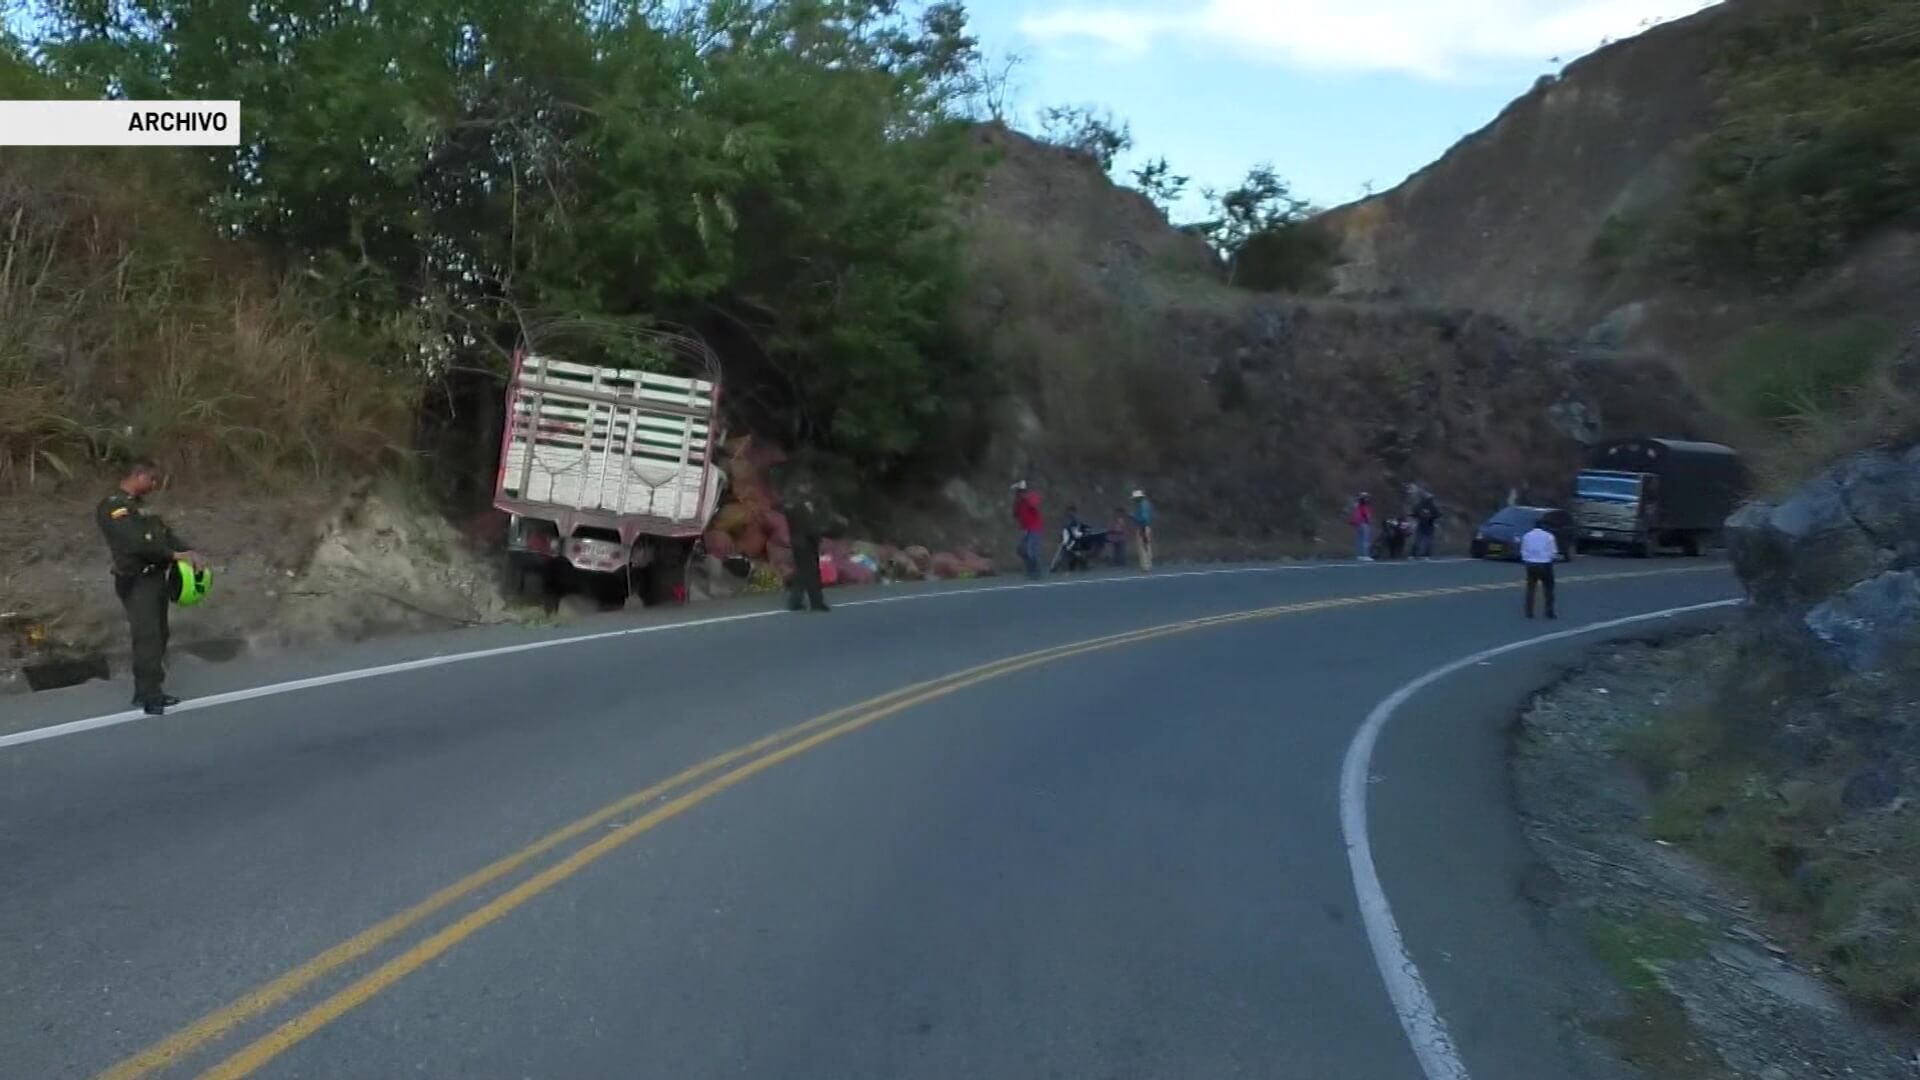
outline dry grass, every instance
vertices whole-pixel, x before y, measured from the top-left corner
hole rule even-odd
[[[0,160],[0,348],[0,491],[19,492],[129,454],[147,454],[200,475],[256,479],[291,473],[314,476],[363,473],[379,466],[405,443],[413,419],[414,393],[409,380],[382,365],[363,336],[344,332],[302,288],[271,278],[236,245],[200,223],[185,190],[169,182],[161,165],[113,152],[21,151]]]
[[[1920,442],[1920,386],[1887,369],[1874,373],[1839,409],[1811,410],[1794,416],[1786,425],[1783,436],[1756,456],[1762,490],[1777,495],[1792,491],[1821,468],[1850,453],[1873,448],[1898,448]]]
[[[1722,358],[1715,380],[1719,406],[1748,425],[1747,438],[1762,495],[1777,496],[1789,492],[1837,458],[1866,448],[1906,446],[1920,440],[1920,327],[1903,339],[1889,325],[1850,319],[1821,328],[1762,327]]]
[[[1109,291],[1114,282],[1096,282],[1063,242],[1041,242],[1013,225],[988,219],[974,226],[969,245],[971,279],[978,284],[968,306],[971,336],[1007,367],[1010,386],[1034,408],[1046,430],[1060,436],[1053,452],[1077,465],[1127,475],[1160,467],[1159,449],[1178,444],[1195,417],[1207,413],[1206,386],[1178,357],[1158,355],[1148,311],[1116,306]]]

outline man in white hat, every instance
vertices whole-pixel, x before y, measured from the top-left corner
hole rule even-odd
[[[1132,494],[1133,505],[1132,516],[1140,569],[1144,571],[1152,570],[1153,554],[1153,509],[1145,491],[1137,488]]]

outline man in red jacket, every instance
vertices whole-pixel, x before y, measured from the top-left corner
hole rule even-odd
[[[1044,525],[1039,494],[1031,489],[1025,480],[1013,485],[1014,497],[1013,515],[1021,532],[1018,551],[1030,578],[1041,577],[1041,535]]]

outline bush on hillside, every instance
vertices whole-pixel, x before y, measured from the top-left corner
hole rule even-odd
[[[1733,35],[1715,73],[1722,91],[1717,125],[1697,155],[1697,176],[1672,235],[1686,265],[1704,275],[1748,279],[1772,286],[1785,286],[1840,255],[1872,229],[1913,217],[1920,206],[1920,5],[1908,0],[1761,0],[1761,11]]]
[[[1717,383],[1722,398],[1738,415],[1779,429],[1844,408],[1865,383],[1898,335],[1894,328],[1873,320],[1857,319],[1815,329],[1782,324],[1762,327],[1746,335],[1722,359]]]
[[[192,212],[205,193],[185,177],[180,159],[164,151],[35,149],[0,155],[0,374],[0,492],[87,472],[98,463],[141,453],[206,474],[256,478],[365,472],[407,441],[417,380],[385,363],[394,343],[330,320],[320,298],[304,287],[281,283]],[[19,57],[0,48],[0,96],[41,97],[47,87]]]
[[[1107,111],[1093,106],[1079,105],[1049,107],[1042,112],[1040,138],[1045,142],[1074,154],[1097,166],[1102,173],[1111,173],[1119,155],[1132,148],[1134,144],[1130,127]]]
[[[1869,448],[1910,446],[1920,442],[1920,327],[1915,327],[1906,337],[1903,348],[1873,363],[1857,385],[1840,394],[1830,407],[1799,411],[1777,424],[1775,437],[1767,440],[1756,456],[1767,489],[1779,494],[1796,488],[1813,472],[1850,453]]]
[[[1312,219],[1282,224],[1251,235],[1231,259],[1231,279],[1233,284],[1251,291],[1322,295],[1332,290],[1334,268],[1340,263],[1341,245],[1336,236]]]

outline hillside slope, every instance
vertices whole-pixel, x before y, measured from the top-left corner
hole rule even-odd
[[[1920,137],[1920,121],[1898,115],[1881,90],[1913,79],[1912,13],[1884,0],[1849,4],[1812,0],[1732,0],[1599,51],[1514,102],[1499,119],[1393,190],[1330,212],[1322,219],[1340,238],[1346,262],[1337,273],[1337,295],[1473,308],[1502,316],[1533,332],[1572,336],[1599,348],[1663,356],[1738,422],[1760,420],[1745,441],[1764,444],[1770,422],[1852,376],[1813,372],[1757,394],[1775,399],[1757,409],[1736,371],[1753,353],[1847,351],[1863,340],[1883,348],[1920,317],[1920,219],[1897,209],[1911,181],[1899,156]],[[1878,199],[1868,215],[1852,202]]]
[[[942,504],[918,508],[985,545],[1005,546],[1003,496],[1009,481],[1027,477],[1048,490],[1055,511],[1072,502],[1100,520],[1136,485],[1150,490],[1162,506],[1168,551],[1188,555],[1345,552],[1341,510],[1356,491],[1392,492],[1414,479],[1432,486],[1463,520],[1496,505],[1513,488],[1555,496],[1586,438],[1647,428],[1698,432],[1697,408],[1658,365],[1604,360],[1522,332],[1496,316],[1385,303],[1302,300],[1230,289],[1202,243],[1175,229],[1139,194],[1116,187],[1087,162],[1015,134],[989,129],[984,136],[998,157],[968,224],[969,291],[962,310],[972,338],[994,358],[1007,387],[999,421],[979,465],[947,486]]]
[[[1723,5],[1577,60],[1558,78],[1545,78],[1491,123],[1395,188],[1330,212],[1320,220],[1341,236],[1346,262],[1336,272],[1336,293],[1351,297],[1390,297],[1414,303],[1464,307],[1495,313],[1535,332],[1582,330],[1603,313],[1606,286],[1589,259],[1607,221],[1617,215],[1670,206],[1688,180],[1689,151],[1710,127],[1713,101],[1706,77],[1715,42],[1742,13]]]

